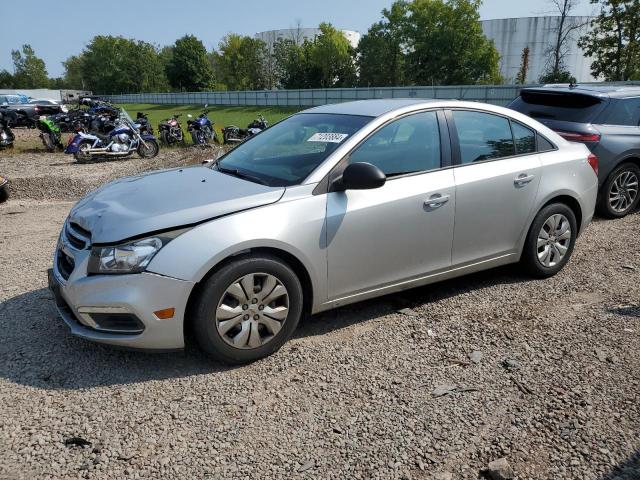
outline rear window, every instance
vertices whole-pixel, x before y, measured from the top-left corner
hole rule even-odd
[[[523,91],[520,96],[509,105],[509,108],[525,114],[533,118],[542,119],[548,119],[581,123],[590,123],[603,109],[606,103],[597,97],[577,93],[555,92]]]

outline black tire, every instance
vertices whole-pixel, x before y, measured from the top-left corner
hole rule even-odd
[[[8,185],[5,184],[4,186],[0,187],[0,203],[2,203],[8,200],[9,196],[9,194]]]
[[[161,143],[167,146],[171,145],[170,144],[169,138],[166,130],[162,130],[161,133]]]
[[[624,217],[633,211],[637,206],[640,199],[640,193],[638,190],[638,182],[640,179],[640,167],[632,163],[624,163],[617,167],[609,176],[601,189],[598,202],[598,213],[606,218],[612,219]],[[636,182],[635,198],[622,210],[614,208],[611,201],[612,189],[615,188],[615,182],[625,173],[635,176]]]
[[[56,146],[53,139],[52,138],[51,134],[47,133],[43,133],[42,136],[43,146],[44,144],[45,148],[48,152],[52,152],[55,150]]]
[[[78,151],[74,153],[74,157],[77,162],[80,163],[85,163],[91,160],[91,155],[83,153],[82,154],[82,149],[87,148],[91,148],[93,142],[89,141],[82,141],[78,146]]]
[[[577,223],[575,215],[572,209],[565,204],[561,203],[554,203],[543,208],[536,216],[527,235],[521,258],[521,265],[528,274],[536,278],[547,278],[555,275],[564,267],[571,257],[575,244],[577,233]],[[541,261],[539,257],[538,237],[545,224],[552,216],[557,214],[563,215],[568,221],[570,225],[570,239],[565,255],[554,266],[545,266]]]
[[[157,156],[159,152],[160,148],[158,142],[154,139],[145,139],[145,143],[147,144],[147,148],[142,142],[138,147],[137,151],[140,157],[145,158],[153,158]]]
[[[226,265],[212,275],[203,285],[194,309],[193,330],[197,341],[201,348],[213,358],[227,364],[240,364],[249,363],[273,354],[287,341],[295,330],[302,314],[303,304],[303,293],[301,284],[297,276],[289,266],[277,257],[266,255],[242,257]],[[287,290],[289,310],[281,328],[273,338],[259,347],[247,349],[236,348],[225,341],[217,330],[215,313],[228,287],[242,277],[253,273],[261,273],[275,276]]]
[[[201,137],[199,133],[199,131],[193,131],[191,134],[193,144],[195,145],[199,145],[203,142],[201,142]]]

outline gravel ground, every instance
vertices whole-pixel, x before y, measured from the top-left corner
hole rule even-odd
[[[248,366],[229,368],[214,364],[196,350],[159,355],[124,352],[73,338],[57,317],[45,280],[58,231],[72,204],[56,194],[45,200],[34,200],[21,193],[0,208],[0,478],[347,478],[476,479],[486,475],[489,463],[504,458],[503,471],[513,470],[516,479],[640,479],[640,260],[639,213],[617,221],[596,221],[580,238],[570,265],[555,278],[535,282],[519,274],[517,268],[502,268],[336,310],[303,321],[295,337],[275,356]],[[39,156],[43,167],[56,169],[51,184],[68,175],[85,186],[112,176],[137,171],[141,160],[86,166],[58,165],[47,155]],[[27,161],[22,171],[18,162],[25,154],[0,159],[0,168],[16,178],[49,178]]]

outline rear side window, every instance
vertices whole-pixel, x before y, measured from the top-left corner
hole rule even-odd
[[[521,124],[511,121],[512,129],[516,147],[516,153],[519,155],[532,153],[536,153],[536,135],[533,130]]]
[[[597,123],[607,125],[632,126],[640,126],[640,97],[638,98],[616,99],[612,100],[608,107],[597,120]]]
[[[607,103],[598,97],[576,93],[528,91],[524,90],[521,95],[508,106],[510,108],[533,118],[542,119],[548,119],[580,123],[591,123],[602,111]]]
[[[515,155],[515,146],[509,122],[506,118],[481,112],[453,110],[453,117],[458,135],[461,158],[461,164],[465,164],[511,156]]]

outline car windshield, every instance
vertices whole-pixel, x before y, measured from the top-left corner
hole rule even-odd
[[[287,186],[299,184],[348,138],[372,120],[373,117],[337,114],[324,114],[305,113],[295,115],[267,129],[238,146],[220,159],[212,167],[226,173],[242,177],[255,182],[273,186]]]

